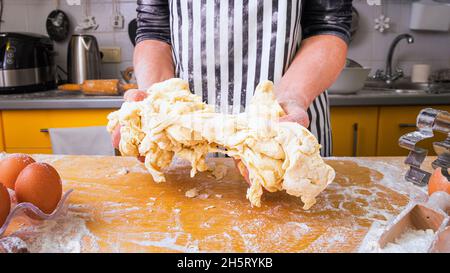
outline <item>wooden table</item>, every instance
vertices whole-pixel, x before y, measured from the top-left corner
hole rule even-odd
[[[264,193],[261,208],[253,208],[245,197],[247,185],[235,169],[231,159],[210,159],[211,164],[223,164],[227,166],[227,175],[217,182],[208,172],[198,174],[194,179],[189,177],[189,167],[186,162],[176,161],[167,172],[167,183],[155,183],[142,164],[133,158],[119,157],[102,157],[35,155],[36,160],[51,163],[63,177],[64,190],[73,189],[66,215],[55,221],[31,222],[25,218],[15,219],[5,235],[25,243],[30,251],[59,252],[273,252],[355,252],[374,221],[384,223],[397,214],[414,198],[424,198],[424,193],[402,179],[406,169],[402,162],[404,158],[341,158],[326,160],[337,172],[336,180],[318,197],[318,202],[308,211],[303,210],[300,199],[283,193]],[[196,198],[186,198],[185,192],[195,187],[200,191]]]

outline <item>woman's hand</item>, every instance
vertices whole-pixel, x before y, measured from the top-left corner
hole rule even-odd
[[[129,102],[132,101],[143,101],[147,96],[147,92],[143,91],[154,84],[174,77],[175,75],[174,65],[172,57],[172,49],[170,45],[163,41],[151,40],[144,40],[137,43],[134,49],[133,61],[134,67],[134,71],[138,85],[141,90],[133,89],[127,91],[124,95],[124,100]],[[114,148],[118,149],[120,141],[120,126],[117,126],[113,131],[111,135],[111,140]],[[144,163],[144,157],[139,156],[138,159]]]
[[[280,117],[280,122],[294,122],[298,123],[306,128],[308,128],[310,121],[307,112],[304,107],[302,107],[300,103],[296,103],[295,101],[290,101],[286,103],[280,103],[280,107],[281,106],[287,115]],[[248,169],[243,165],[242,161],[238,159],[234,159],[235,164],[240,173],[248,184],[251,185],[251,181],[249,180],[249,176]]]
[[[310,122],[309,117],[305,108],[299,104],[293,101],[290,101],[286,103],[280,103],[281,106],[287,115],[280,117],[279,121],[284,122],[294,122],[298,123],[303,126],[303,127],[308,128]]]
[[[124,100],[128,102],[138,101],[142,101],[143,100],[147,97],[147,93],[145,91],[134,89],[132,89],[125,92],[124,96]],[[116,126],[111,134],[111,140],[112,144],[115,149],[119,149],[119,145],[121,137],[120,132],[120,125]],[[144,157],[138,155],[138,159],[142,162],[144,162]]]

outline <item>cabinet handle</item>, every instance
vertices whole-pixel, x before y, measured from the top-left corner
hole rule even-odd
[[[39,132],[43,133],[47,133],[50,131],[46,128],[43,128],[39,130],[41,131]]]
[[[415,128],[416,126],[416,124],[412,123],[400,123],[399,126],[399,128]]]
[[[358,123],[354,123],[353,126],[353,149],[352,156],[355,157],[357,156],[358,140],[358,132],[359,128]]]

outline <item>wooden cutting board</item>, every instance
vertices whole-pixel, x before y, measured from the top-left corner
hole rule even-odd
[[[383,174],[347,160],[332,160],[328,162],[337,172],[336,180],[319,196],[318,201],[310,210],[304,211],[300,200],[285,193],[264,193],[261,208],[252,208],[245,197],[247,186],[235,169],[231,159],[210,159],[214,163],[227,165],[227,175],[217,182],[208,172],[199,174],[193,178],[189,177],[189,166],[183,162],[176,162],[167,173],[167,182],[158,184],[154,182],[141,163],[134,158],[118,157],[36,156],[36,160],[47,161],[58,169],[64,181],[64,190],[74,189],[70,202],[67,219],[78,220],[79,225],[85,225],[90,236],[80,236],[81,252],[177,252],[181,251],[206,252],[343,252],[356,251],[373,221],[384,221],[400,212],[410,202],[408,197],[380,184]],[[50,224],[43,222],[25,223],[19,218],[7,232],[26,241],[32,238],[49,237],[49,229],[41,227]],[[185,192],[195,187],[199,189],[200,197],[186,198]],[[57,222],[56,228],[65,229],[64,219]]]

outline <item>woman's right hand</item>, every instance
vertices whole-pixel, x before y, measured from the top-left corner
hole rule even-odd
[[[131,89],[124,93],[124,100],[128,102],[138,101],[142,101],[143,100],[147,97],[147,93],[144,91],[135,89]],[[115,149],[119,149],[120,137],[121,139],[120,132],[120,125],[116,126],[111,134],[111,140],[112,144]],[[138,155],[138,159],[142,162],[144,162],[144,157]]]

